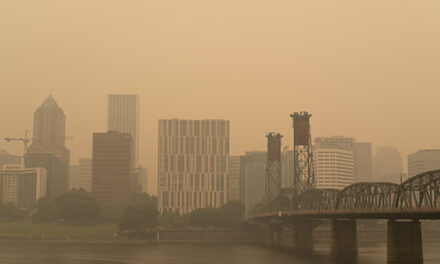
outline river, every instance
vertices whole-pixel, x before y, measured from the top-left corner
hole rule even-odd
[[[51,263],[74,264],[136,264],[140,263],[165,264],[270,264],[326,264],[335,263],[330,257],[328,244],[316,244],[313,256],[300,256],[289,253],[253,245],[239,244],[205,243],[188,243],[151,245],[127,244],[81,244],[59,243],[24,242],[0,242],[0,264],[36,264]],[[359,259],[354,263],[363,264],[386,264],[386,242],[359,242]],[[440,264],[440,254],[438,250],[440,242],[428,242],[424,241],[424,248],[425,264]]]

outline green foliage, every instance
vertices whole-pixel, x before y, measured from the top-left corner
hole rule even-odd
[[[100,206],[98,202],[88,193],[82,189],[78,190],[74,189],[70,191],[60,195],[55,199],[55,203],[57,208],[59,218],[72,223],[89,223],[95,221],[99,217],[100,213]]]
[[[150,196],[145,193],[134,193],[131,199],[131,203],[126,208],[118,223],[118,227],[119,231],[142,232],[146,230],[147,228],[151,229],[156,227],[158,218],[157,203],[157,198],[154,196]]]
[[[239,201],[230,201],[222,206],[218,208],[202,208],[194,210],[190,215],[190,225],[194,226],[205,227],[211,227],[209,226],[218,227],[229,227],[227,228],[238,226],[242,221],[244,214],[244,205]]]

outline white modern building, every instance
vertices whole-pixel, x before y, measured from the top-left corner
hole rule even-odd
[[[229,198],[229,191],[227,187],[227,182],[229,159],[229,121],[223,120],[159,120],[158,135],[158,196],[160,213],[171,212],[177,212],[181,214],[186,214],[197,208],[218,207],[225,203]]]
[[[130,133],[132,137],[133,143],[132,155],[134,164],[132,166],[133,168],[137,167],[138,163],[139,133],[139,96],[137,95],[110,94],[108,97],[108,131],[117,131],[123,133]]]
[[[3,169],[0,170],[0,195],[1,203],[3,204],[14,203],[17,207],[29,209],[35,208],[37,201],[46,194],[46,170],[43,168],[24,168],[20,165],[5,165]]]
[[[435,170],[440,169],[440,149],[426,149],[424,150],[420,150],[414,153],[408,155],[408,173],[409,177],[411,177],[427,171]]]
[[[79,158],[79,171],[78,188],[81,188],[88,192],[92,192],[92,159],[90,158]]]
[[[243,158],[243,156],[230,156],[229,161],[229,171],[227,185],[228,188],[230,193],[230,200],[239,200],[240,198],[240,177],[241,161]]]
[[[353,138],[333,137],[328,138],[316,138],[313,148],[313,157],[316,187],[322,189],[326,188],[335,189],[342,189],[354,183],[355,183],[355,152],[354,145],[355,141]]]

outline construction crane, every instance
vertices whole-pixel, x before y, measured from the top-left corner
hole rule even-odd
[[[24,137],[20,138],[13,138],[7,137],[6,136],[5,141],[9,143],[9,142],[14,141],[23,141],[24,147],[23,156],[25,155],[27,151],[27,147],[31,139],[32,138],[28,138],[28,130],[26,130],[25,133]]]

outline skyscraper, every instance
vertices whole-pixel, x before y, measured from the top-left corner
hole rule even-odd
[[[263,202],[265,195],[266,165],[267,166],[267,151],[247,151],[242,164],[243,168],[240,175],[240,199],[245,206],[245,213],[248,214],[253,211],[254,207],[259,203]]]
[[[316,138],[313,148],[315,180],[316,186],[318,188],[322,188],[341,189],[355,182],[355,151],[354,147],[355,143],[355,139],[342,137],[336,136],[338,137],[324,137]]]
[[[93,133],[92,175],[92,193],[99,202],[105,206],[123,206],[129,202],[130,186],[130,180],[132,169],[131,165],[132,141],[131,135],[127,133],[122,133],[115,131],[110,131],[106,133]]]
[[[57,172],[52,175],[52,180],[56,182],[55,189],[51,188],[50,195],[54,195],[53,198],[57,195],[68,190],[69,180],[70,156],[70,151],[65,146],[65,115],[63,110],[58,105],[52,95],[49,95],[38,109],[34,112],[33,137],[32,145],[28,148],[27,153],[31,154],[40,153],[51,154],[59,160],[60,164]]]
[[[440,169],[440,149],[425,149],[423,150],[419,150],[416,152],[408,155],[408,176],[411,177],[427,171]]]
[[[402,165],[402,158],[400,152],[394,147],[378,147],[375,155],[373,159],[373,173],[375,181],[381,181],[399,183],[401,179],[403,170]]]
[[[218,207],[225,203],[229,197],[229,191],[226,186],[229,158],[229,121],[223,120],[159,120],[158,139],[158,171],[159,209],[161,213],[168,212],[178,212],[182,214],[188,213],[197,208]]]
[[[240,198],[240,183],[239,185],[240,176],[241,164],[244,156],[230,156],[229,163],[229,171],[227,185],[228,190],[229,188],[230,196],[230,200],[239,200]]]
[[[131,166],[134,168],[138,166],[138,154],[139,142],[138,138],[139,130],[139,99],[138,95],[131,95],[113,94],[109,94],[108,97],[108,131],[118,131],[122,133],[129,133],[132,137],[133,141],[132,158],[133,165]]]
[[[79,180],[78,187],[83,189],[88,192],[91,192],[92,188],[92,159],[90,158],[80,158],[79,161]]]

